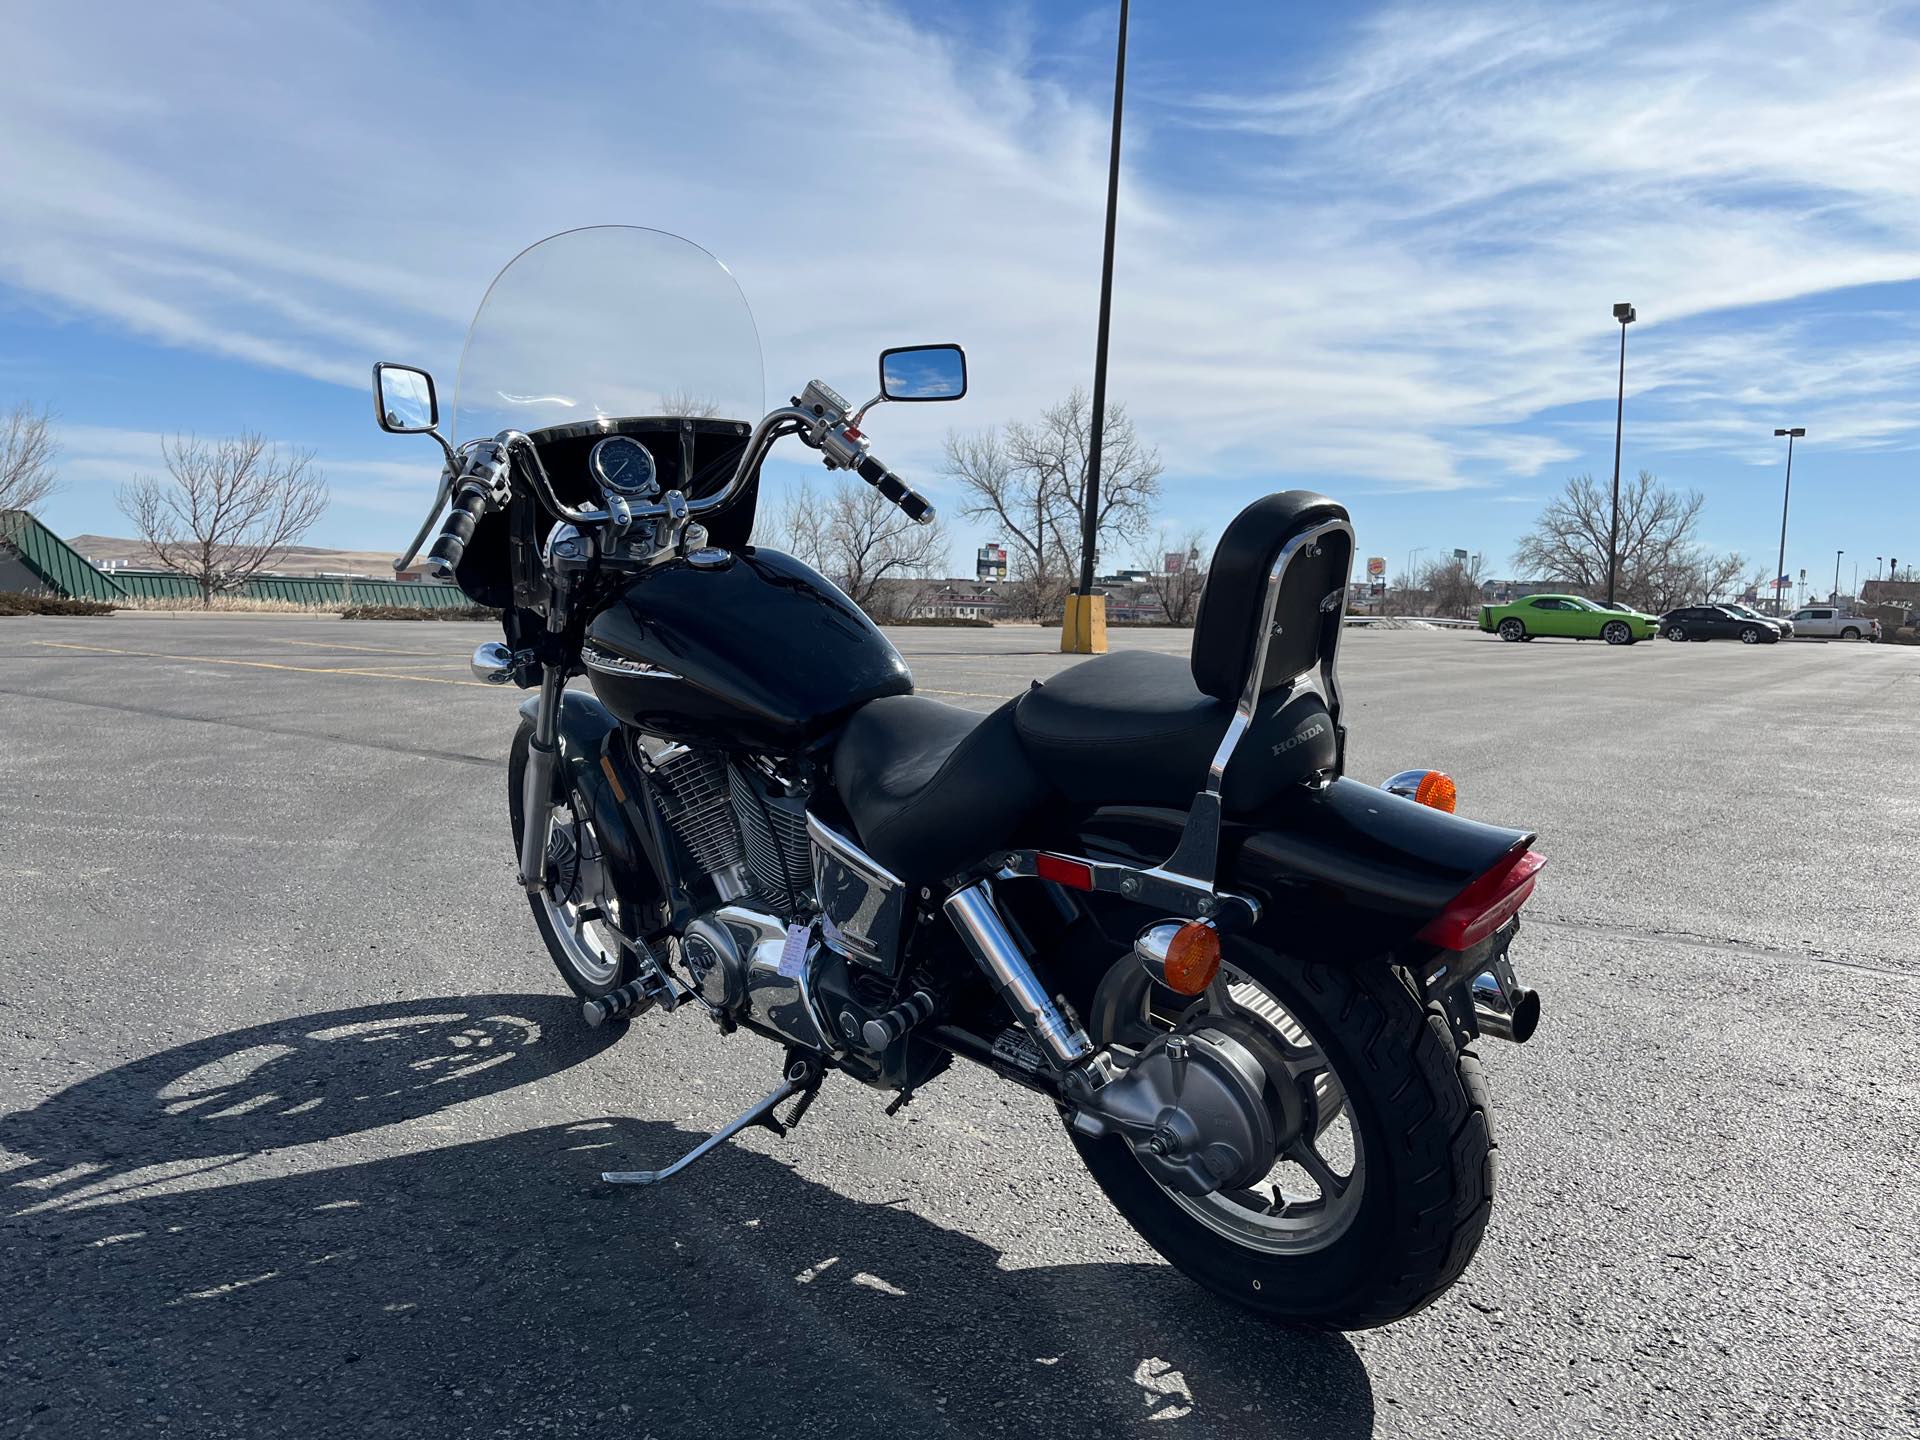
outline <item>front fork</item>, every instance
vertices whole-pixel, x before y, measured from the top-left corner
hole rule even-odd
[[[519,881],[528,892],[541,889],[546,883],[546,855],[550,838],[553,805],[552,786],[558,755],[558,732],[566,674],[561,666],[550,664],[543,667],[540,700],[535,716],[524,779],[522,802],[524,819],[519,860]]]

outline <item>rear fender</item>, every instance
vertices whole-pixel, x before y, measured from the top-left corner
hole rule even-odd
[[[1343,777],[1321,787],[1292,786],[1265,809],[1257,821],[1222,826],[1217,888],[1253,897],[1262,909],[1253,933],[1267,947],[1284,954],[1349,962],[1396,955],[1401,964],[1432,948],[1414,937],[1463,890],[1513,850],[1531,846],[1531,832],[1480,823],[1423,805]],[[1090,858],[1151,867],[1172,853],[1187,817],[1183,810],[1116,806],[1095,812],[1080,828],[1081,852]]]
[[[673,890],[665,881],[672,875],[659,835],[649,820],[656,814],[644,781],[626,753],[617,719],[591,695],[566,690],[559,724],[560,758],[559,773],[573,794],[584,806],[600,841],[618,896],[631,913],[644,918],[639,933],[647,937],[667,928],[668,914],[660,907]],[[540,698],[533,695],[518,708],[524,727],[532,728]],[[518,795],[510,797],[516,809],[523,803]]]

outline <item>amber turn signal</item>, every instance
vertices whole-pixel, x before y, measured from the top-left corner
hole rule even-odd
[[[1455,811],[1457,798],[1456,785],[1448,775],[1438,770],[1428,770],[1419,782],[1413,797],[1418,803],[1450,813]]]
[[[1182,926],[1168,945],[1164,964],[1165,984],[1178,993],[1190,996],[1201,995],[1217,976],[1221,962],[1221,943],[1218,931],[1207,921],[1193,921]]]

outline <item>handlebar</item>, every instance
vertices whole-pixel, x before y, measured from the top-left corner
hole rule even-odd
[[[894,503],[912,520],[921,524],[930,523],[935,516],[935,508],[927,499],[913,490],[899,477],[870,455],[866,455],[858,462],[857,472],[862,479],[879,490],[881,494]]]
[[[483,486],[469,480],[457,493],[427,559],[428,565],[439,568],[442,573],[450,573],[458,566],[473,535],[476,523],[489,509],[489,491]]]
[[[829,466],[851,468],[917,523],[929,523],[936,515],[932,504],[865,451],[865,438],[838,413],[844,402],[824,414],[819,406],[807,408],[798,404],[772,410],[754,427],[726,484],[715,492],[689,501],[676,493],[652,504],[623,502],[622,531],[639,522],[666,520],[676,536],[689,520],[728,504],[756,471],[775,439],[795,434],[826,455]],[[458,567],[479,519],[507,499],[507,477],[516,457],[543,507],[563,520],[583,528],[616,519],[609,509],[568,505],[558,497],[532,438],[522,432],[507,429],[489,441],[471,441],[461,447],[465,470],[458,472],[451,453],[433,509],[410,548],[393,566],[397,572],[410,564],[450,489],[454,500],[426,561],[444,574]]]

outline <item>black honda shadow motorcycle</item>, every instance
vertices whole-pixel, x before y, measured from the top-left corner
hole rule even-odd
[[[447,456],[434,508],[397,570],[408,566],[451,501],[426,562],[503,615],[504,639],[474,652],[475,676],[532,690],[511,750],[507,802],[534,924],[591,1025],[691,1007],[725,1034],[747,1030],[785,1047],[781,1081],[763,1100],[665,1170],[608,1173],[610,1183],[661,1183],[751,1124],[787,1133],[832,1072],[891,1094],[890,1114],[960,1059],[1051,1097],[1095,1182],[1150,1245],[1198,1282],[1268,1317],[1350,1329],[1397,1320],[1442,1294],[1476,1253],[1494,1197],[1494,1145],[1477,1038],[1525,1041],[1540,1016],[1537,996],[1517,983],[1507,954],[1541,862],[1531,834],[1456,817],[1446,776],[1409,770],[1376,787],[1348,778],[1335,663],[1355,542],[1346,510],[1325,496],[1292,490],[1255,500],[1224,531],[1207,578],[1189,658],[1127,650],[1088,659],[983,715],[922,698],[895,647],[833,583],[790,555],[751,543],[762,463],[775,441],[791,436],[924,522],[933,507],[871,454],[864,424],[876,404],[959,400],[968,381],[958,345],[916,345],[881,353],[877,396],[856,408],[822,381],[766,411],[757,329],[733,276],[705,250],[657,230],[597,226],[556,235],[519,254],[487,290],[461,357],[448,441],[430,375],[408,366],[374,366],[379,425],[436,438]]]

